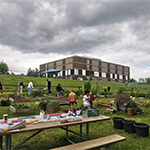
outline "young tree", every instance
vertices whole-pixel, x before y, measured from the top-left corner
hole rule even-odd
[[[29,68],[27,74],[27,76],[38,77],[38,74],[39,72],[37,68],[34,69],[36,70]]]
[[[146,83],[149,84],[150,84],[150,78],[148,77],[149,78],[145,78]]]
[[[7,64],[2,61],[0,63],[0,71],[3,75],[4,74],[8,72],[8,68]]]
[[[128,81],[131,83],[137,83],[136,79],[132,78]]]

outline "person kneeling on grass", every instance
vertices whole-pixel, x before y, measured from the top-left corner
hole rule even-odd
[[[73,105],[77,104],[76,101],[77,98],[75,93],[71,90],[70,91],[70,95],[69,93],[68,100],[70,101],[70,105]]]
[[[90,95],[90,91],[88,90],[86,90],[85,93],[86,94],[83,98],[83,105],[89,107],[90,107],[90,98],[91,100]]]
[[[57,93],[57,97],[61,97],[61,91],[65,91],[64,90],[59,83],[57,87],[56,86]]]

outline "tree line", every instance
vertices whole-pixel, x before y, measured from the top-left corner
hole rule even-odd
[[[7,64],[2,61],[0,63],[0,74],[14,75],[16,74],[12,72],[11,73],[7,72],[9,71],[9,68]],[[20,76],[25,76],[38,77],[40,74],[40,72],[37,68],[33,69],[29,68],[27,71],[27,74],[25,74],[21,73]]]

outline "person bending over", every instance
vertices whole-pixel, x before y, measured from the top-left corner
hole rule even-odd
[[[77,98],[75,93],[71,90],[70,91],[70,95],[69,93],[68,100],[70,101],[70,105],[73,105],[77,104],[76,101]]]

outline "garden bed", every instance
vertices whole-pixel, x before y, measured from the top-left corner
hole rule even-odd
[[[68,97],[63,96],[59,98],[57,98],[53,97],[55,98],[51,97],[38,96],[35,98],[41,101],[47,101],[51,102],[55,101],[59,101],[60,105],[68,105],[69,103]]]
[[[60,109],[60,105],[58,103],[58,105],[54,107],[48,106],[46,107],[46,111],[51,112],[58,112]]]
[[[12,102],[20,103],[25,102],[29,102],[31,100],[27,97],[24,97],[12,94],[11,95],[7,95],[7,98]]]
[[[34,112],[34,108],[22,108],[18,109],[14,107],[11,105],[10,107],[10,111],[16,114],[33,114]]]

